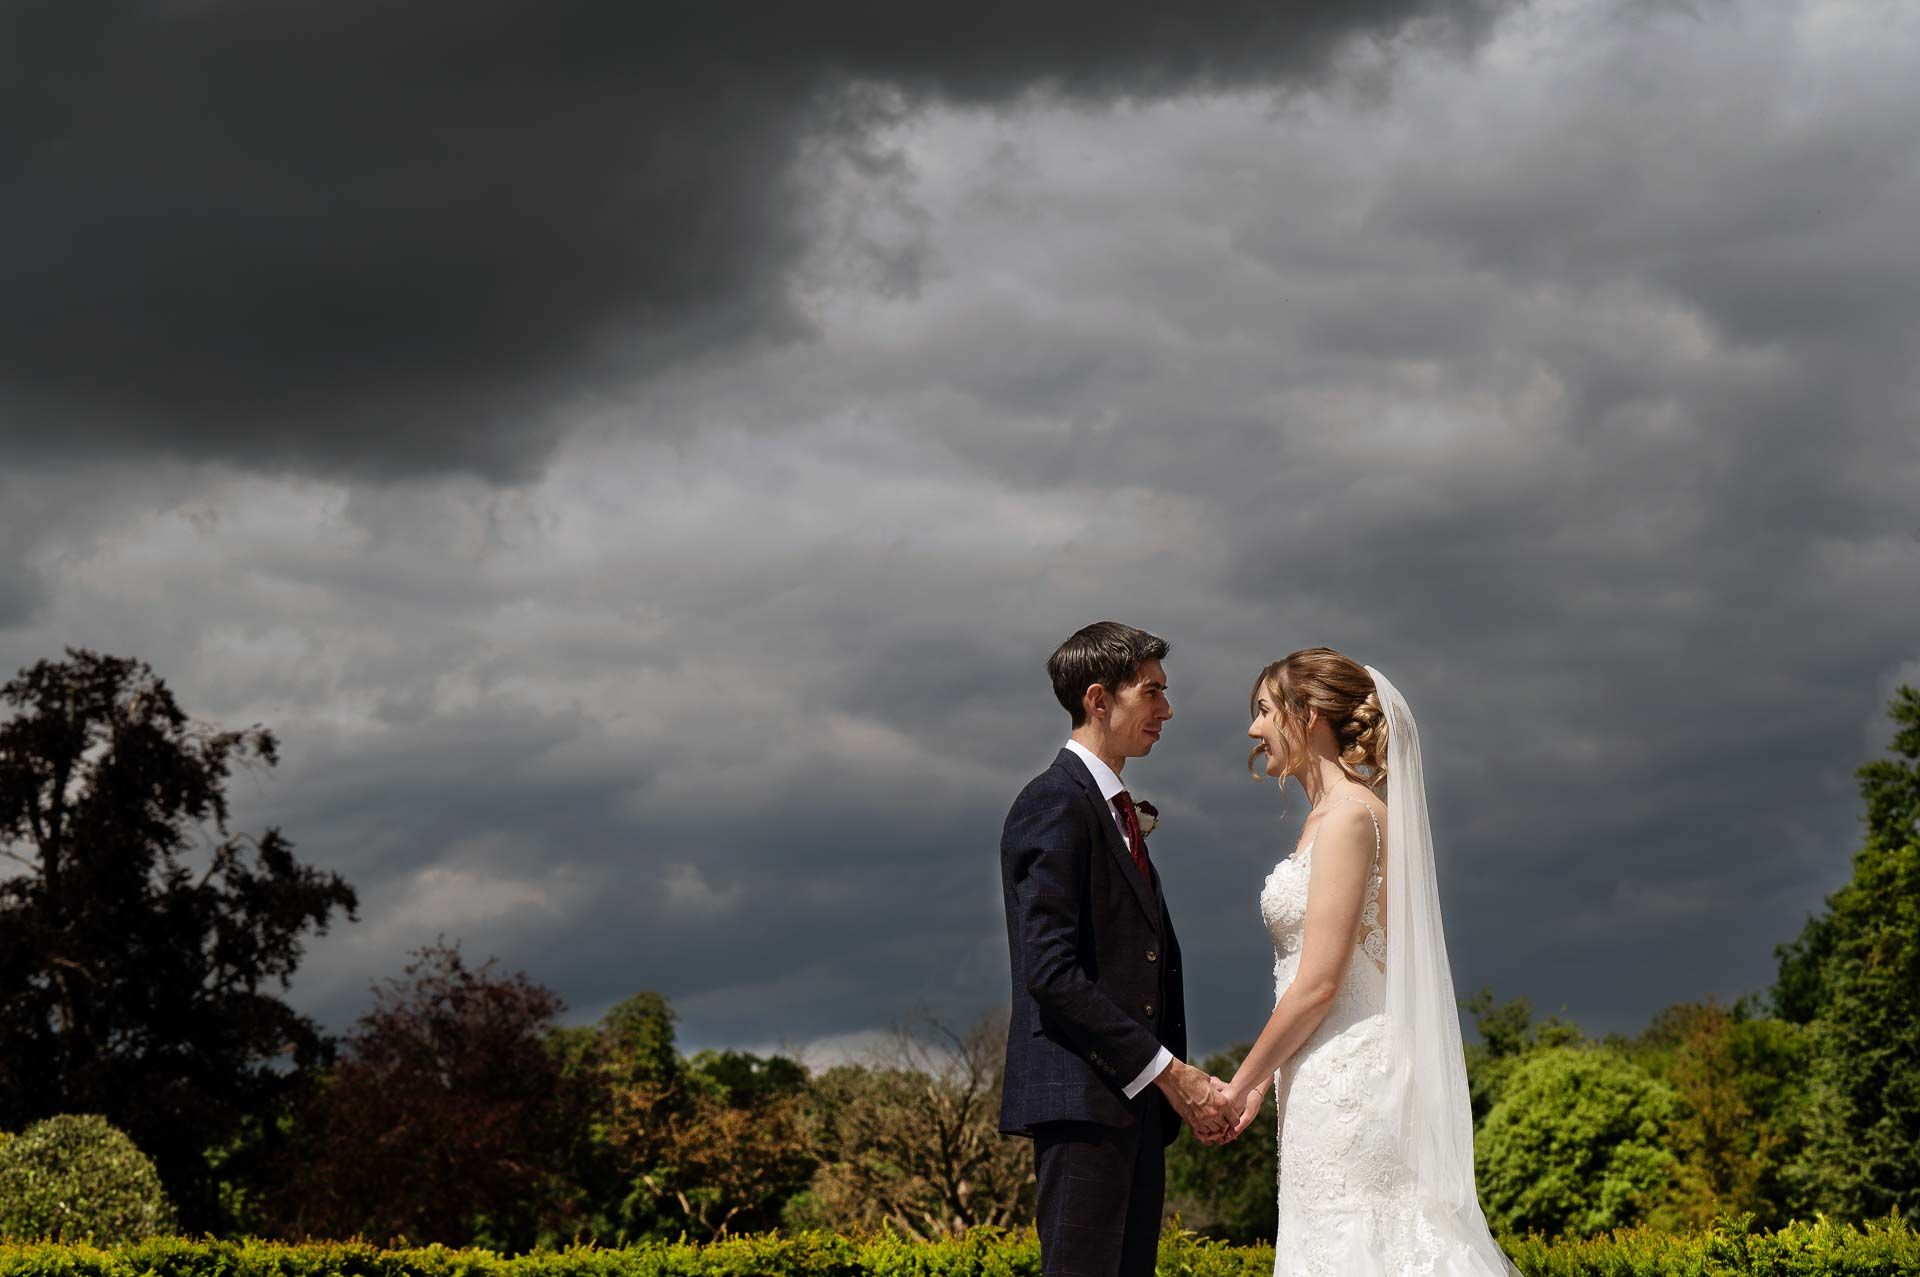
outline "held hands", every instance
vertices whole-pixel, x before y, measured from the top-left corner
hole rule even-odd
[[[1251,1124],[1260,1112],[1268,1084],[1264,1081],[1243,1090],[1231,1083],[1224,1083],[1213,1077],[1212,1083],[1232,1114],[1231,1123],[1225,1132],[1210,1136],[1196,1128],[1196,1134],[1202,1143],[1214,1146],[1224,1145],[1238,1138]]]
[[[1223,1144],[1239,1133],[1234,1127],[1241,1114],[1229,1098],[1226,1082],[1175,1059],[1155,1080],[1182,1119],[1192,1126],[1197,1137],[1205,1144]]]

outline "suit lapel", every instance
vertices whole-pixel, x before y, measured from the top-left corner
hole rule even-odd
[[[1089,770],[1072,750],[1062,748],[1056,759],[1056,765],[1064,767],[1079,785],[1091,803],[1099,836],[1119,866],[1123,877],[1129,884],[1137,901],[1157,935],[1162,929],[1162,906],[1154,886],[1150,886],[1142,877],[1118,830],[1107,801],[1103,798]]]

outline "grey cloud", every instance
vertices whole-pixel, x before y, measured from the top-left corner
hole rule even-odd
[[[1471,44],[1492,19],[1484,0],[1376,0],[1334,7],[1261,4],[989,6],[590,4],[554,11],[467,5],[369,5],[306,7],[10,4],[0,20],[5,106],[0,382],[10,446],[28,458],[106,447],[335,474],[411,476],[456,472],[523,481],[553,453],[570,404],[597,386],[808,331],[789,286],[821,230],[819,189],[837,156],[885,178],[872,130],[929,101],[992,108],[1038,93],[1089,103],[1322,78],[1347,40],[1404,33]],[[914,269],[898,252],[882,269],[899,286]]]
[[[1909,599],[1920,594],[1910,345],[1920,305],[1892,227],[1915,208],[1913,152],[1887,145],[1880,120],[1911,116],[1914,46],[1891,41],[1865,64],[1757,3],[1676,27],[1573,4],[1500,27],[1480,63],[1414,53],[1380,100],[1200,98],[1103,105],[1119,79],[1079,82],[1083,111],[1025,97],[1011,114],[931,109],[888,134],[927,214],[919,291],[844,296],[811,315],[822,341],[754,346],[613,391],[534,483],[300,484],[231,476],[149,491],[136,454],[100,490],[52,483],[30,562],[59,565],[40,610],[0,636],[16,666],[75,641],[150,658],[198,714],[280,728],[287,762],[245,792],[242,823],[281,820],[304,853],[360,885],[368,918],[317,943],[295,994],[341,1028],[404,950],[444,930],[560,988],[581,1016],[641,986],[671,995],[690,1046],[801,1040],[876,1026],[927,1000],[954,1014],[998,1005],[1007,979],[992,850],[1007,800],[1065,732],[1039,663],[1073,627],[1112,614],[1168,635],[1177,715],[1165,743],[1127,774],[1165,813],[1154,843],[1185,942],[1198,1048],[1250,1036],[1271,1003],[1270,953],[1252,900],[1303,809],[1243,779],[1245,692],[1255,669],[1295,647],[1326,642],[1387,669],[1412,698],[1425,734],[1456,981],[1563,1007],[1591,1029],[1636,1028],[1663,1003],[1762,988],[1773,949],[1844,875],[1857,824],[1850,770],[1884,741],[1878,709],[1916,657]],[[1816,145],[1752,157],[1742,78],[1798,58],[1807,96],[1796,129],[1892,167],[1880,180]],[[1857,261],[1888,262],[1874,324],[1794,322],[1781,261],[1801,263],[1815,309],[1845,308]],[[965,77],[923,82],[928,101],[1007,101]],[[1846,207],[1818,216],[1806,182],[1831,181]]]
[[[12,566],[0,578],[0,626],[12,625],[30,616],[47,594],[45,582],[29,569]]]

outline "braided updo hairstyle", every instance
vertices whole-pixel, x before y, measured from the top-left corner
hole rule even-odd
[[[1372,677],[1361,664],[1330,648],[1317,647],[1299,650],[1266,667],[1257,678],[1250,696],[1250,715],[1258,717],[1258,702],[1263,693],[1271,697],[1284,723],[1295,730],[1282,730],[1291,755],[1283,761],[1281,776],[1298,775],[1307,763],[1304,726],[1310,711],[1317,711],[1332,731],[1339,747],[1338,762],[1347,777],[1374,790],[1382,790],[1387,776],[1388,726]],[[1248,757],[1248,770],[1255,780],[1265,779],[1264,768],[1255,767],[1265,751],[1257,746]]]

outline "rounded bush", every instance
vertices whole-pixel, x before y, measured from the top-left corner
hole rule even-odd
[[[122,1132],[98,1115],[58,1115],[34,1124],[13,1138],[0,1139],[0,1237],[26,1240],[89,1241],[101,1246],[140,1240],[174,1231],[175,1213],[151,1160]]]
[[[1666,1136],[1679,1104],[1672,1089],[1625,1058],[1603,1049],[1565,1046],[1532,1052],[1514,1067],[1476,1137],[1476,1175],[1482,1206],[1496,1233],[1587,1236],[1640,1223],[1669,1188],[1676,1164]]]

